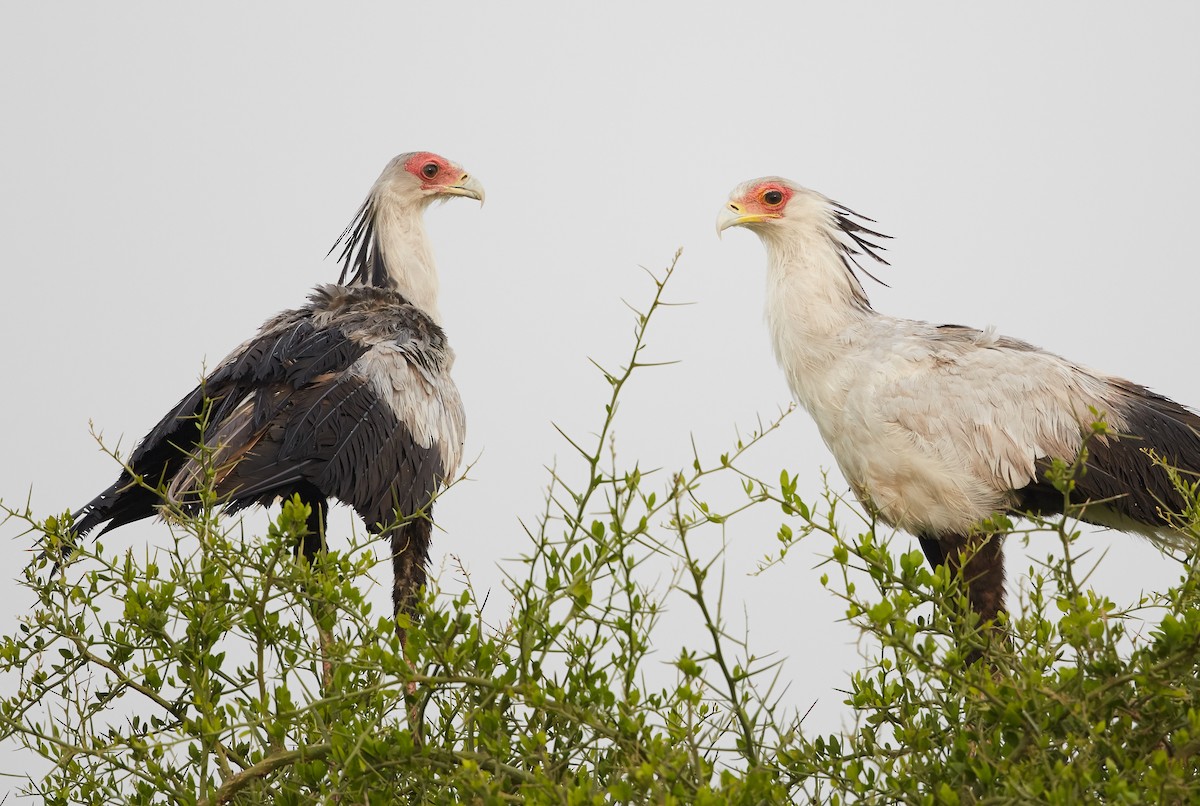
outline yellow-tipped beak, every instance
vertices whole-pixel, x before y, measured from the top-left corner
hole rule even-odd
[[[756,223],[780,217],[774,214],[746,214],[740,206],[731,202],[722,209],[717,219],[716,227],[719,238],[722,232],[730,227]]]
[[[457,184],[444,187],[441,192],[446,195],[459,196],[470,198],[477,200],[483,205],[485,196],[485,192],[481,183],[476,180],[474,176],[464,174],[463,178]]]

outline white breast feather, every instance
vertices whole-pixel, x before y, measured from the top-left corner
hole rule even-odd
[[[960,532],[1012,503],[1011,492],[1035,480],[1037,459],[1055,456],[1070,461],[1078,452],[1086,426],[1095,418],[1089,407],[1097,408],[1118,430],[1122,425],[1119,411],[1106,411],[1103,381],[1051,354],[1005,347],[993,334],[983,333],[975,340],[939,344],[932,326],[874,315],[851,326],[839,338],[855,345],[814,377],[814,362],[790,368],[789,377],[806,373],[805,390],[821,389],[824,404],[809,409],[847,480],[885,522],[910,531],[929,533]]]

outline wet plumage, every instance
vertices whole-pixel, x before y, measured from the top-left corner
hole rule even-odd
[[[458,471],[466,431],[462,403],[450,373],[455,358],[439,322],[436,272],[422,222],[423,211],[433,199],[459,195],[482,200],[483,189],[457,165],[429,152],[401,155],[388,164],[342,240],[343,284],[318,286],[303,306],[276,315],[225,359],[141,440],[116,482],[74,514],[76,536],[102,526],[100,533],[157,513],[161,495],[134,483],[129,469],[152,485],[161,481],[171,499],[186,507],[193,505],[206,473],[197,446],[205,446],[216,489],[228,512],[297,495],[312,507],[308,533],[298,550],[310,557],[322,548],[329,498],[344,502],[358,513],[372,532],[390,532],[395,578],[393,597],[397,612],[408,608],[424,580],[430,538],[432,501],[438,489]]]

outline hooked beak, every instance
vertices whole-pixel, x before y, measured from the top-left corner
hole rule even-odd
[[[745,212],[739,204],[730,201],[716,218],[716,236],[720,237],[725,230],[731,227],[743,227],[747,224],[755,224],[775,218],[779,218],[779,213],[771,212]]]
[[[751,214],[745,213],[742,207],[734,202],[730,202],[723,208],[718,217],[716,224],[717,233],[719,238],[723,231],[731,227],[757,223],[779,218],[779,214]]]
[[[445,195],[466,197],[474,199],[483,204],[485,196],[484,188],[481,183],[476,180],[474,176],[464,174],[457,184],[443,187],[440,192]]]

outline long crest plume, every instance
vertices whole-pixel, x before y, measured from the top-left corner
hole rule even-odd
[[[892,237],[864,226],[861,222],[877,223],[873,220],[834,200],[830,200],[834,214],[834,223],[850,241],[842,240],[838,241],[840,257],[847,271],[857,279],[859,271],[882,286],[891,287],[865,268],[859,259],[864,254],[887,267],[891,264],[878,253],[887,248],[867,238],[890,239]]]
[[[386,269],[376,233],[374,201],[373,196],[369,196],[360,207],[354,218],[334,244],[327,255],[333,254],[341,245],[342,249],[337,259],[343,266],[338,281],[339,285],[367,285],[386,287],[388,282]]]

